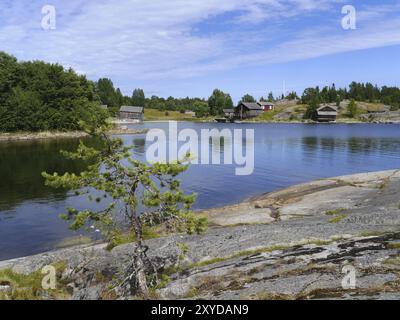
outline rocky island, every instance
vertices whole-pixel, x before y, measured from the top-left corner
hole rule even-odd
[[[319,180],[252,198],[239,204],[205,211],[199,213],[209,217],[210,228],[206,234],[196,236],[176,235],[148,240],[149,252],[153,263],[158,270],[162,283],[152,289],[153,299],[290,299],[400,299],[400,169],[386,172],[369,173]],[[47,293],[38,288],[35,292],[37,298],[84,299],[113,299],[118,297],[110,291],[114,275],[123,269],[130,258],[132,244],[125,244],[108,251],[103,243],[69,248],[29,257],[0,262],[0,297],[10,296],[19,284],[15,279],[35,277],[45,265],[57,266],[58,282],[57,295]],[[353,287],[343,287],[348,268],[354,268],[355,282]],[[135,296],[125,296],[127,300]]]

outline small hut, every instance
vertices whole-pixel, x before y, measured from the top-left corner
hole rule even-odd
[[[143,121],[144,119],[144,107],[132,106],[121,106],[119,113],[119,115],[120,119],[125,120],[138,120]]]
[[[337,118],[338,112],[338,110],[334,107],[329,105],[325,105],[317,109],[315,113],[314,120],[318,122],[335,122]]]
[[[259,115],[263,114],[264,110],[263,107],[256,103],[241,102],[238,107],[235,108],[235,113],[237,118],[242,119],[254,118],[259,116]]]
[[[275,106],[274,104],[270,102],[260,101],[258,104],[263,108],[264,112],[267,112],[275,110]]]

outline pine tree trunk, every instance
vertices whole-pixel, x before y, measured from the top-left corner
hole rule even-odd
[[[136,244],[134,249],[135,253],[134,265],[136,276],[136,286],[139,294],[143,296],[143,298],[147,300],[150,299],[149,291],[147,283],[146,275],[145,266],[143,259],[143,247],[142,249],[140,244]]]
[[[144,261],[145,247],[143,243],[142,232],[142,226],[139,218],[134,214],[132,218],[132,223],[135,230],[136,238],[137,236],[137,241],[134,247],[134,254],[135,256],[134,261],[134,265],[136,276],[136,286],[139,292],[143,297],[144,299],[149,300],[150,298],[149,291],[147,283],[146,274],[146,270]]]

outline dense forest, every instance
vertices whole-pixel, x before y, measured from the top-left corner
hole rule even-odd
[[[96,87],[97,91],[102,103],[103,104],[108,106],[111,114],[115,114],[122,105],[143,106],[147,108],[157,109],[163,111],[179,111],[184,112],[188,110],[195,111],[198,116],[202,117],[209,114],[209,107],[208,103],[205,99],[197,98],[186,98],[180,99],[172,97],[165,98],[152,95],[150,98],[146,98],[143,89],[134,89],[131,96],[124,96],[119,88],[115,88],[112,80],[105,78],[97,80]]]
[[[18,62],[16,58],[0,51],[0,131],[6,132],[23,131],[68,130],[77,130],[81,129],[80,121],[92,115],[101,116],[102,112],[99,107],[100,100],[96,93],[95,85],[84,76],[78,75],[71,69],[65,70],[62,66],[55,64],[50,64],[39,61],[27,62]]]
[[[112,111],[116,112],[121,105],[136,105],[163,111],[179,111],[183,112],[187,110],[194,111],[198,117],[203,117],[209,115],[215,116],[223,114],[223,109],[233,108],[234,104],[230,94],[224,92],[216,88],[208,99],[196,98],[185,98],[181,99],[170,97],[166,99],[161,97],[153,96],[147,99],[142,89],[135,89],[130,97],[122,95],[120,89],[115,89],[111,79],[100,79],[96,85],[100,97],[103,104],[110,106]],[[396,87],[389,87],[385,86],[380,88],[369,83],[362,83],[352,82],[348,88],[336,88],[334,83],[332,86],[309,88],[305,89],[300,98],[295,91],[275,98],[272,92],[268,93],[267,98],[261,97],[257,100],[275,102],[281,100],[298,100],[299,103],[309,105],[311,109],[315,108],[322,103],[334,103],[338,104],[344,100],[353,100],[363,102],[379,102],[391,106],[392,111],[400,109],[400,88]],[[256,98],[246,93],[239,102],[257,102]]]
[[[130,96],[123,95],[119,88],[115,88],[112,80],[105,78],[100,79],[96,82],[88,80],[85,76],[76,74],[72,69],[66,69],[57,64],[51,64],[40,61],[24,62],[18,62],[16,58],[0,51],[0,132],[27,131],[60,130],[77,130],[81,129],[80,121],[86,117],[95,115],[104,119],[110,114],[116,115],[121,105],[129,105],[142,106],[163,111],[194,111],[198,117],[223,115],[223,109],[233,108],[234,104],[231,95],[218,89],[214,90],[208,99],[200,98],[177,98],[171,97],[165,98],[156,96],[146,97],[144,91],[138,88],[133,90]],[[309,105],[307,113],[311,114],[321,103],[335,103],[339,105],[344,99],[367,102],[380,102],[390,106],[392,111],[400,109],[400,89],[396,87],[379,87],[370,83],[362,83],[352,82],[348,88],[337,88],[334,84],[330,86],[309,88],[305,89],[300,98],[295,91],[275,99],[272,92],[268,93],[267,98],[262,97],[258,99],[248,94],[244,95],[240,101],[246,102],[265,101],[275,102],[282,99],[293,100]],[[108,106],[109,114],[99,107],[101,103]]]
[[[321,89],[318,87],[312,88],[308,88],[302,93],[301,102],[305,104],[318,103],[316,104],[325,103],[336,103],[338,104],[345,99],[366,102],[380,102],[392,107],[392,110],[396,110],[400,109],[400,89],[397,87],[390,87],[384,86],[380,88],[377,86],[370,83],[362,83],[352,82],[348,88],[344,88],[336,89],[335,85],[325,87]]]

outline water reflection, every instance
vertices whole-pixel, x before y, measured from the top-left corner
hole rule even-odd
[[[141,155],[145,154],[146,141],[145,138],[134,138],[132,142],[133,147],[133,151],[135,154],[139,154]]]
[[[56,190],[44,186],[44,180],[41,176],[42,171],[63,173],[67,171],[72,172],[79,172],[85,167],[82,162],[66,160],[61,154],[59,150],[74,150],[77,146],[77,140],[65,140],[55,141],[50,141],[21,142],[7,143],[0,143],[0,212],[12,209],[17,206],[22,202],[35,199],[42,199],[58,201],[64,199],[66,195],[65,191]]]
[[[253,143],[255,150],[255,172],[250,176],[235,176],[235,165],[192,165],[182,177],[182,186],[187,193],[195,192],[199,195],[195,208],[207,208],[224,205],[240,201],[248,197],[310,180],[353,173],[400,168],[400,125],[297,125],[275,124],[229,124],[179,123],[179,129],[193,128],[197,133],[200,142],[205,143],[209,150],[210,160],[213,155],[222,160],[236,146],[237,140],[219,138],[201,141],[201,129],[243,129],[243,143]],[[45,187],[41,175],[42,171],[62,173],[66,171],[79,172],[84,168],[84,164],[67,160],[60,154],[59,150],[74,150],[78,142],[73,140],[14,143],[0,143],[0,260],[35,253],[52,248],[56,241],[71,235],[67,228],[67,224],[58,218],[58,214],[64,212],[67,207],[84,208],[88,203],[62,190],[56,190]],[[134,155],[140,160],[145,160],[145,152],[149,145],[145,139],[145,135],[127,136],[120,136],[126,144],[134,146]],[[168,123],[146,123],[141,125],[134,125],[133,128],[146,129],[156,128],[168,130]],[[246,141],[244,134],[246,129],[254,129],[254,140]]]

